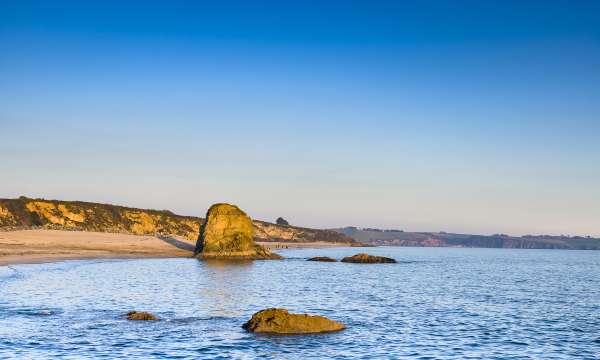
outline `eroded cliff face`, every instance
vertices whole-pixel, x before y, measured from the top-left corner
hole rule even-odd
[[[194,239],[199,229],[200,219],[176,215],[168,211],[143,210],[104,204],[21,198],[17,199],[0,199],[0,227],[36,227],[75,230],[128,233],[141,235],[154,234],[169,234]]]
[[[38,227],[52,229],[81,230],[88,231],[129,233],[141,235],[160,234],[181,236],[190,240],[197,240],[201,224],[204,220],[198,217],[176,215],[169,211],[145,210],[105,204],[36,199],[22,197],[17,199],[0,199],[0,228],[29,228]],[[326,230],[309,229],[290,226],[282,226],[254,220],[254,241],[310,242],[319,241],[358,244],[355,240],[344,235]]]

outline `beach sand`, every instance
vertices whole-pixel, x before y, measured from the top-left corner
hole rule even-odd
[[[19,263],[31,263],[48,262],[71,259],[112,258],[182,257],[192,257],[196,242],[173,236],[165,237],[133,235],[113,233],[49,230],[21,230],[0,232],[0,265]]]
[[[172,236],[150,236],[94,232],[51,230],[41,230],[0,231],[0,266],[19,263],[39,263],[75,259],[118,258],[149,258],[192,257],[196,241]],[[271,250],[301,248],[319,248],[341,246],[349,246],[349,244],[321,242],[299,243],[275,242],[259,242]]]

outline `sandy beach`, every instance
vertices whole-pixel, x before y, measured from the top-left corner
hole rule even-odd
[[[24,230],[0,232],[0,266],[15,263],[31,263],[48,262],[71,259],[112,258],[176,257],[189,257],[193,255],[195,241],[191,241],[177,237],[168,237],[146,236],[110,233],[50,230]]]

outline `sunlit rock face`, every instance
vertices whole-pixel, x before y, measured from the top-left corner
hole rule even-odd
[[[280,256],[255,243],[253,239],[254,229],[251,218],[244,212],[235,205],[225,204],[215,204],[209,208],[204,222],[200,228],[200,233],[197,242],[195,252],[195,256],[202,259],[280,259]]]
[[[345,329],[345,325],[335,321],[326,318],[322,316],[316,316],[305,314],[293,314],[284,309],[271,308],[260,311],[254,314],[251,319],[242,326],[246,330],[250,332],[263,333],[288,334],[302,334],[319,333],[339,331]]]

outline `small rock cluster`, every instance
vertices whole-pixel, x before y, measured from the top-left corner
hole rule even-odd
[[[396,263],[395,259],[379,256],[370,255],[365,253],[360,253],[355,255],[343,258],[340,262],[351,263],[360,263],[364,264],[371,263]],[[330,262],[336,262],[337,260],[329,257],[323,256],[319,256],[317,257],[313,257],[308,259],[307,261]]]

